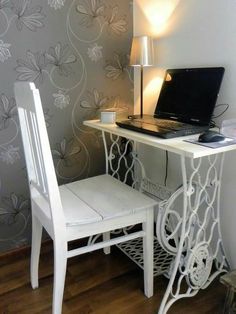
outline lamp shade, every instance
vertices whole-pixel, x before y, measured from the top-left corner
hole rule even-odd
[[[151,37],[145,36],[136,36],[138,37],[133,37],[130,59],[130,65],[135,66],[149,66],[153,65],[154,61],[154,56],[153,41]]]

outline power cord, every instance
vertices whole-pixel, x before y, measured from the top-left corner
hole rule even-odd
[[[222,112],[215,116],[213,115],[212,119],[213,117],[213,119],[217,118],[221,116],[228,110],[229,106],[229,104],[217,104],[215,108],[223,107],[224,105],[225,108]]]
[[[169,160],[168,155],[168,151],[165,151],[166,158],[165,169],[165,176],[164,181],[164,185],[165,187],[167,183],[168,171],[168,164]]]
[[[217,128],[220,132],[220,128],[213,119],[217,118],[221,116],[228,110],[229,106],[229,104],[220,104],[216,106],[216,108],[221,107],[225,106],[223,107],[225,107],[222,112],[221,112],[217,115],[214,116],[214,114],[211,121],[210,122],[210,128]]]

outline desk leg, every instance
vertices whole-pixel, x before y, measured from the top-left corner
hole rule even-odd
[[[150,185],[151,187],[155,184],[146,176],[145,168],[138,156],[139,147],[136,141],[118,136],[108,132],[102,132],[106,162],[106,172],[113,176],[119,180],[130,185],[134,188],[140,191],[146,191],[144,187]],[[149,278],[153,272],[150,268],[150,261],[148,262],[149,266],[145,267],[145,264],[143,250],[142,239],[139,239],[128,241],[117,246],[133,261],[142,269],[146,268],[144,271],[149,273]],[[156,237],[154,237],[154,276],[160,275],[167,272],[173,259],[173,255],[166,252],[159,244]],[[111,235],[122,233],[129,233],[129,231],[133,226],[119,230],[113,231]],[[96,241],[98,237],[93,237],[88,241]],[[169,197],[170,191],[163,196]],[[150,293],[147,289],[146,294],[150,296]],[[104,250],[106,254],[110,251]],[[102,236],[105,237],[109,235],[107,234]],[[150,247],[146,250],[150,251]]]
[[[220,273],[225,272],[228,266],[223,247],[220,226],[219,204],[220,200],[220,188],[224,154],[213,155],[195,160],[187,159],[181,156],[181,164],[183,185],[173,194],[169,200],[162,203],[157,224],[157,231],[158,239],[163,248],[175,257],[171,272],[169,283],[159,309],[159,314],[165,314],[174,302],[185,297],[191,297],[197,294],[200,289],[205,289]]]

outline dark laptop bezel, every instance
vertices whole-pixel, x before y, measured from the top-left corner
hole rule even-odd
[[[154,118],[168,119],[181,122],[197,125],[209,125],[211,120],[212,116],[216,103],[225,70],[224,67],[200,67],[202,68],[167,69],[165,75],[158,99],[156,107],[154,113]],[[181,73],[185,73],[187,74],[192,71],[198,72],[199,74],[205,73],[209,73],[217,75],[218,80],[216,83],[216,87],[214,93],[211,98],[211,103],[207,104],[209,105],[208,109],[209,115],[203,117],[199,119],[193,116],[188,113],[188,115],[184,114],[179,114],[165,111],[165,105],[163,97],[163,91],[165,87],[166,78],[170,75]]]

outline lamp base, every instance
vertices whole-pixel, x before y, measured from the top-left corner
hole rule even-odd
[[[129,115],[128,118],[129,119],[133,120],[138,119],[142,119],[146,116],[146,117],[149,116],[150,118],[150,115],[145,115],[146,114],[142,115],[138,114],[136,115]]]

